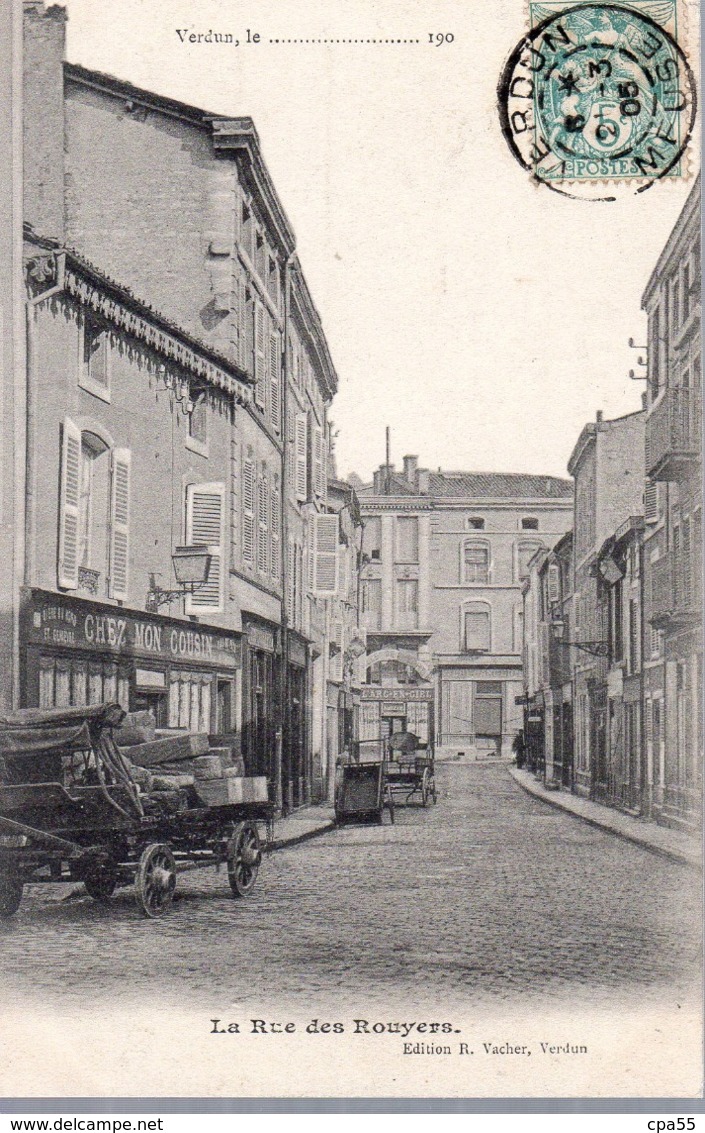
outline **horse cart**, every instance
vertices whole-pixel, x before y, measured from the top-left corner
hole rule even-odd
[[[24,884],[82,881],[90,897],[105,902],[117,887],[133,884],[137,906],[143,915],[156,918],[166,912],[173,898],[178,870],[225,864],[233,897],[249,897],[255,885],[262,853],[259,825],[271,821],[273,807],[266,799],[266,782],[248,779],[233,780],[233,794],[242,800],[224,805],[204,805],[192,788],[152,791],[143,789],[132,765],[115,742],[113,730],[126,715],[117,704],[99,706],[20,711],[0,717],[0,917],[12,916],[20,906]],[[242,790],[246,784],[259,785],[260,789]]]
[[[387,741],[387,782],[391,796],[403,795],[406,803],[417,795],[417,799],[423,807],[428,806],[430,799],[435,804],[437,800],[433,747],[429,746],[421,746],[418,738],[414,733],[407,731],[391,733]]]

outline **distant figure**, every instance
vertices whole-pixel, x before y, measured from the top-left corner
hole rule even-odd
[[[512,750],[514,754],[517,768],[522,768],[525,763],[525,745],[523,731],[520,729],[515,736],[512,745]]]

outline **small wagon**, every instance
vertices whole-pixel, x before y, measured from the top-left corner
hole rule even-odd
[[[428,806],[430,800],[437,803],[433,747],[421,747],[418,737],[414,733],[406,731],[392,733],[388,739],[387,780],[392,796],[403,793],[405,803],[416,796],[423,807]]]
[[[25,883],[82,881],[90,897],[105,902],[117,887],[133,883],[137,906],[144,915],[157,918],[167,910],[174,894],[177,870],[226,864],[231,891],[237,897],[249,896],[255,885],[262,853],[259,825],[270,821],[274,810],[268,801],[254,801],[222,806],[204,806],[183,790],[142,793],[111,732],[126,715],[117,704],[99,706],[20,711],[0,717],[0,916],[9,917],[19,909]],[[242,779],[243,785],[259,781]]]
[[[335,811],[336,821],[340,824],[352,821],[369,822],[375,821],[382,825],[385,809],[389,814],[391,823],[394,823],[394,803],[386,772],[386,761],[378,759],[364,759],[358,750],[358,758],[354,761],[344,763],[339,769],[339,774],[335,797]]]

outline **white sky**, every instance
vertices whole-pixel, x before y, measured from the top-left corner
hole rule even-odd
[[[659,183],[643,195],[612,203],[575,202],[533,185],[511,156],[499,128],[494,95],[503,63],[524,32],[527,0],[249,0],[68,0],[68,59],[216,112],[253,117],[275,185],[296,232],[300,258],[325,329],[341,384],[331,413],[338,429],[338,472],[368,476],[384,458],[384,426],[392,426],[392,460],[414,452],[430,468],[542,472],[562,475],[578,432],[598,407],[612,417],[638,408],[642,385],[627,378],[637,359],[626,340],[645,341],[640,294],[687,195],[689,185]],[[420,46],[302,45],[183,46],[175,28],[231,32],[242,41],[247,27],[268,38],[420,38]],[[428,32],[453,32],[453,45],[427,46]]]

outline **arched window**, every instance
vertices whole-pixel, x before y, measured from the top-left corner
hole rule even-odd
[[[488,584],[490,576],[490,550],[487,542],[475,540],[465,540],[462,547],[461,579],[464,584],[477,585]]]
[[[469,602],[462,607],[462,651],[471,653],[487,652],[491,650],[492,627],[491,620],[491,608],[488,602]]]

